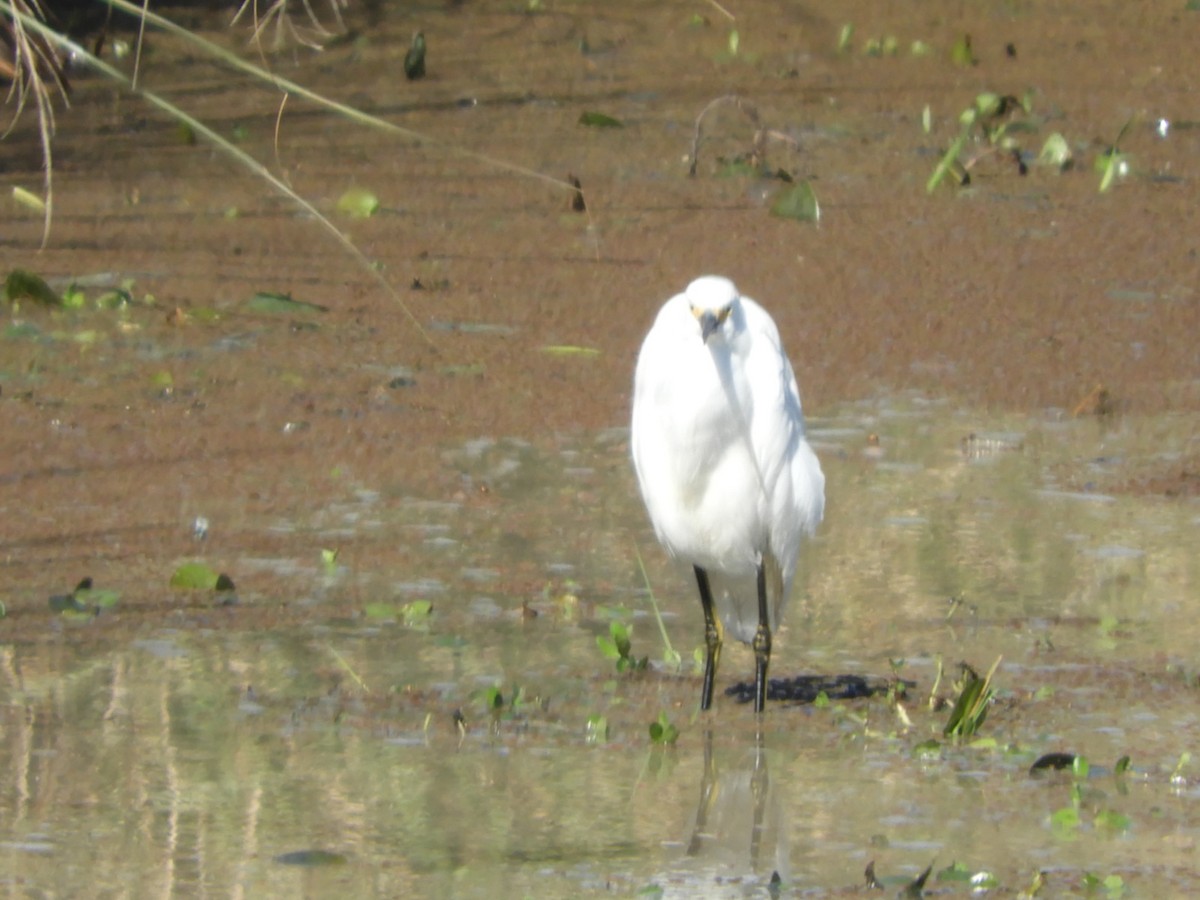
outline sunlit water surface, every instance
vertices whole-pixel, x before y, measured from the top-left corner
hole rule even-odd
[[[236,569],[272,568],[295,592],[288,598],[246,596],[210,627],[167,629],[120,646],[95,645],[86,622],[67,625],[55,642],[0,648],[4,689],[0,834],[4,889],[13,895],[480,896],[631,894],[654,885],[669,895],[762,896],[776,871],[785,895],[855,892],[870,861],[880,879],[900,886],[930,864],[989,875],[1008,893],[1029,887],[1043,870],[1056,896],[1086,894],[1086,878],[1119,878],[1139,896],[1183,895],[1200,888],[1194,858],[1200,773],[1186,758],[1200,732],[1195,686],[1196,504],[1077,490],[1165,447],[1185,423],[976,417],[922,399],[857,404],[810,426],[828,476],[828,519],[805,554],[788,625],[776,647],[773,674],[898,674],[913,683],[900,714],[883,699],[768,708],[757,736],[754,715],[723,695],[710,715],[695,715],[699,684],[691,658],[702,632],[692,584],[657,548],[636,497],[624,431],[562,438],[555,446],[483,438],[445,453],[464,489],[451,503],[387,497],[366,485],[306,521],[260,523],[308,533],[319,546],[405,545],[412,570],[315,569],[310,560],[242,559]],[[999,658],[996,701],[974,745],[951,746],[941,738],[947,709],[929,710],[940,659],[946,666],[937,694],[951,697],[960,660],[984,673]],[[311,626],[261,633],[237,627],[239,608],[285,600],[311,608]],[[596,645],[614,617],[631,625],[634,656],[650,656],[650,672],[618,675]],[[1083,754],[1092,764],[1086,778],[1029,776],[1031,762],[1051,750]],[[636,555],[640,551],[683,672],[671,673]],[[729,647],[719,678],[721,688],[752,673],[748,652]],[[663,712],[681,733],[674,747],[653,746],[647,728]],[[968,894],[967,882],[941,880],[939,889]],[[917,750],[930,737],[943,741],[941,752]],[[1124,754],[1133,766],[1120,777],[1113,769]]]

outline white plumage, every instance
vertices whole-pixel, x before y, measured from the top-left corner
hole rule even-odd
[[[824,507],[824,478],[818,459],[807,442],[797,383],[773,319],[757,302],[740,295],[729,279],[705,275],[664,304],[642,346],[636,367],[632,421],[632,453],[642,495],[658,538],[672,556],[694,566],[705,612],[707,660],[702,708],[709,708],[721,637],[713,612],[735,637],[756,647],[756,710],[764,704],[771,632],[777,627],[794,578],[800,541],[820,523]]]

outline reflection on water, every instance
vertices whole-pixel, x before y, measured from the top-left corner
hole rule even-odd
[[[378,565],[316,576],[296,559],[244,561],[273,569],[310,613],[309,624],[261,631],[240,627],[237,608],[123,636],[47,616],[48,640],[0,647],[4,700],[0,738],[0,847],[8,889],[23,894],[402,895],[506,896],[632,893],[654,883],[665,892],[762,892],[777,871],[784,890],[856,890],[870,861],[881,875],[912,878],[932,860],[989,870],[1014,891],[1045,868],[1069,894],[1085,873],[1118,874],[1148,897],[1200,888],[1189,857],[1198,791],[1181,754],[1197,747],[1194,675],[1197,510],[1183,503],[1080,491],[1087,471],[1146,453],[1138,422],[987,420],[918,400],[860,404],[811,425],[829,479],[830,515],[807,555],[775,672],[890,675],[892,660],[918,685],[906,704],[909,726],[881,700],[769,709],[759,735],[753,714],[722,695],[712,716],[697,720],[691,654],[703,631],[688,582],[657,550],[636,498],[623,431],[562,439],[557,447],[485,439],[446,453],[464,488],[453,502],[395,498],[368,484],[290,529],[339,535],[342,548],[396,546]],[[938,658],[986,669],[1001,654],[998,700],[982,732],[996,743],[916,757],[916,744],[939,735],[946,713],[927,709]],[[679,676],[663,669],[619,678],[594,641],[625,608],[637,655],[664,656],[633,550],[641,547],[670,638],[687,663]],[[1069,778],[1029,779],[1029,762],[1051,749],[1085,753],[1094,764],[1085,791],[1074,796]],[[682,731],[676,747],[651,748],[645,727],[663,711]],[[325,865],[287,865],[276,857],[310,849],[330,852]],[[416,597],[434,602],[429,620],[406,621],[402,608]],[[1056,832],[1052,814],[1079,802],[1079,826]],[[587,743],[588,716],[604,716],[608,739]],[[1111,767],[1124,753],[1135,769],[1118,782]],[[395,614],[366,614],[373,603],[393,604]],[[733,656],[719,689],[740,669]],[[1108,810],[1130,823],[1114,832]],[[244,597],[250,607],[280,600]]]

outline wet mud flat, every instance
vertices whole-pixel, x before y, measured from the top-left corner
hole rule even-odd
[[[670,862],[714,766],[752,817],[765,759],[789,826],[776,860],[722,862],[757,886],[784,862],[792,888],[848,890],[872,857],[882,878],[966,858],[1017,891],[1046,866],[1058,891],[1083,893],[1085,872],[1162,895],[1193,888],[1194,772],[1178,763],[1195,744],[1193,627],[1197,381],[1196,64],[1184,4],[896,9],[851,4],[830,15],[755,3],[732,12],[630,4],[522,9],[491,4],[350,18],[358,39],[314,55],[302,49],[275,58],[284,75],[443,142],[396,141],[289,99],[274,155],[277,94],[220,70],[174,39],[153,35],[144,79],[279,171],[381,266],[409,314],[312,222],[210,148],[94,76],[78,75],[55,142],[55,226],[43,252],[39,217],[12,206],[0,237],[0,261],[86,292],[83,310],[5,309],[0,380],[0,559],[4,569],[8,849],[31,884],[65,883],[64,848],[79,845],[62,809],[89,810],[78,827],[105,834],[79,872],[122,883],[121,852],[138,853],[164,881],[225,872],[242,888],[320,884],[493,887],[499,869],[518,892],[673,884],[712,886],[713,871]],[[889,674],[895,658],[926,700],[941,657],[949,677],[960,657],[984,672],[1001,653],[999,701],[982,733],[998,746],[913,754],[946,716],[910,701],[911,729],[883,699],[773,711],[761,753],[750,714],[723,699],[710,756],[692,712],[698,613],[687,582],[662,559],[643,519],[624,445],[634,353],[659,304],[702,270],[728,274],[779,321],[829,479],[831,509],[785,631],[779,674]],[[1028,131],[1013,130],[1027,155],[1057,130],[1078,155],[1071,172],[1030,163],[1028,175],[978,143],[970,188],[924,188],[963,111],[984,90],[1021,97],[1033,90]],[[731,105],[708,120],[695,179],[686,175],[696,117],[711,100],[735,92],[788,141],[767,142],[768,166],[810,180],[823,208],[819,228],[768,214],[779,180],[744,174],[754,126]],[[595,647],[613,615],[627,618],[653,672],[622,680]],[[3,186],[37,187],[41,163],[31,117],[4,140]],[[234,578],[238,602],[168,586],[180,563],[199,559]],[[69,619],[47,605],[86,575],[120,599],[98,616]],[[632,548],[639,548],[685,667],[668,672]],[[1037,754],[1067,748],[1094,761],[1088,776],[1027,777]],[[453,152],[452,146],[584,184],[588,211],[572,210],[572,192]],[[1122,143],[1131,173],[1101,194],[1095,160],[1132,117]],[[336,200],[356,184],[378,194],[382,209],[367,220],[336,219]],[[396,68],[416,28],[429,39],[428,77],[409,84]],[[334,847],[349,863],[294,870],[273,856],[307,846]],[[649,747],[644,728],[664,711],[682,732],[674,748]],[[191,23],[241,53],[246,35],[202,16]],[[749,668],[732,649],[722,665],[722,688]],[[955,65],[948,53],[969,32],[975,65]],[[258,294],[285,295],[324,309],[255,304]],[[97,310],[101,293],[126,286],[132,303]],[[586,110],[620,119],[620,129],[579,125]],[[155,802],[138,822],[115,812],[148,795]],[[896,55],[864,53],[873,37],[896,37]],[[1123,754],[1134,758],[1123,795],[1113,770]],[[593,716],[607,720],[608,739],[586,742]],[[856,25],[847,53],[837,51],[843,23]],[[495,729],[485,692],[500,687]]]

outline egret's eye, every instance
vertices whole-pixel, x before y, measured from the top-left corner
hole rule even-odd
[[[726,306],[712,313],[713,317],[718,325],[723,324],[728,318],[731,312],[731,306]],[[711,311],[699,308],[694,306],[690,306],[690,310],[692,314],[697,320],[700,320]]]

